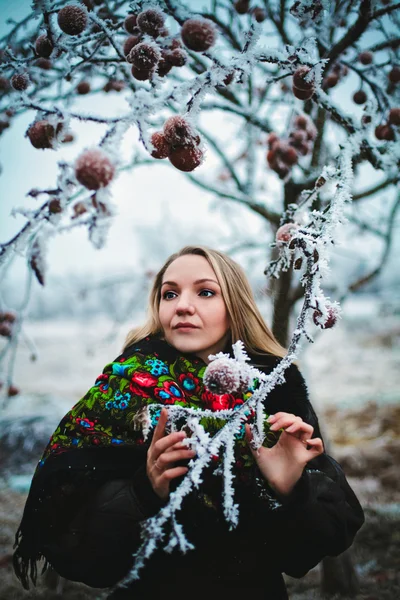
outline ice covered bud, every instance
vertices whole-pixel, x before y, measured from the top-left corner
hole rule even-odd
[[[71,4],[62,8],[58,13],[57,19],[60,29],[65,33],[72,36],[78,35],[86,29],[88,21],[87,12],[85,8],[76,4]]]
[[[293,80],[292,89],[295,96],[300,99],[305,100],[311,98],[314,92],[314,82],[309,76],[311,68],[305,65],[304,65],[297,68],[293,75]]]
[[[252,383],[252,379],[246,369],[246,365],[241,365],[232,358],[225,357],[221,357],[215,359],[209,363],[205,371],[203,380],[205,385],[209,391],[216,395],[227,394],[232,394],[236,393],[242,395],[249,388]]]
[[[211,21],[204,19],[189,19],[183,23],[181,30],[181,36],[185,46],[191,50],[198,52],[204,52],[214,45],[216,38],[216,34],[214,25]]]
[[[280,226],[276,233],[276,241],[279,242],[289,242],[292,238],[294,234],[295,234],[298,227],[299,226],[295,223],[291,222],[292,223],[285,223],[284,225]]]
[[[54,149],[56,142],[56,135],[62,130],[63,124],[59,123],[56,128],[48,120],[41,120],[36,122],[28,128],[26,134],[33,146],[37,149]]]
[[[91,190],[97,190],[108,185],[115,175],[115,167],[107,154],[102,150],[97,148],[84,151],[77,159],[75,165],[75,175],[77,179],[82,185]]]
[[[318,309],[315,310],[313,314],[313,320],[314,324],[318,326],[322,329],[327,329],[331,328],[336,324],[339,314],[338,310],[335,306],[331,305],[326,308],[326,314],[324,315],[322,311]]]

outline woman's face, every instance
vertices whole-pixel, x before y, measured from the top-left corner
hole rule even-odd
[[[214,354],[223,350],[229,338],[229,319],[218,281],[213,269],[206,259],[202,256],[194,255],[186,255],[178,258],[170,264],[163,276],[159,309],[159,317],[166,341],[180,351],[195,354],[208,364],[208,354]],[[193,325],[195,327],[177,327],[180,323]]]

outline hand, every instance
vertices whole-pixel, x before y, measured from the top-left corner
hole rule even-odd
[[[155,492],[160,498],[164,499],[168,498],[170,491],[169,489],[170,481],[187,473],[188,468],[183,466],[173,466],[177,461],[184,460],[188,460],[196,456],[194,452],[181,442],[186,436],[185,432],[175,432],[165,436],[165,427],[168,415],[167,410],[163,408],[160,414],[159,420],[155,429],[152,441],[147,452],[147,464],[146,469],[148,477]]]
[[[324,449],[321,438],[311,438],[314,431],[313,427],[305,422],[299,416],[283,412],[279,412],[269,417],[267,421],[271,424],[270,428],[273,432],[284,428],[278,441],[272,448],[260,447],[257,451],[251,447],[252,435],[250,426],[246,424],[246,437],[256,462],[263,476],[277,493],[281,495],[288,495],[302,475],[305,466],[310,460],[323,453]]]

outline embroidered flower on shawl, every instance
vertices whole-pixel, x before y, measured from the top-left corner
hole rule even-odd
[[[237,406],[243,404],[243,400],[241,398],[237,398],[232,394],[227,394],[217,395],[212,393],[208,390],[204,390],[201,396],[206,408],[216,411],[235,408]]]
[[[199,382],[199,378],[195,377],[192,373],[182,373],[178,379],[180,384],[185,392],[187,392],[189,396],[196,394],[200,388]]]
[[[155,386],[158,381],[156,377],[151,374],[147,372],[136,371],[132,376],[130,385],[129,386],[130,391],[134,394],[142,397],[147,398],[151,397],[151,390],[149,389],[147,390],[143,388],[151,388]]]
[[[99,388],[104,394],[108,389],[109,385],[108,383],[109,375],[107,374],[102,374],[97,377],[95,384],[95,386],[99,386]]]
[[[173,404],[178,401],[185,402],[184,395],[182,391],[174,381],[164,381],[162,388],[157,387],[154,391],[154,396],[158,399],[164,404]]]
[[[168,365],[167,367],[166,363],[158,359],[150,359],[146,360],[145,365],[147,365],[151,366],[151,371],[150,369],[151,374],[158,376],[168,374],[169,372]]]
[[[89,431],[93,431],[94,427],[94,422],[93,422],[86,418],[78,418],[80,417],[76,418],[76,423],[83,429]]]

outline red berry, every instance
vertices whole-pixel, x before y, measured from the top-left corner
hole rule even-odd
[[[329,89],[334,87],[338,84],[339,80],[339,75],[334,73],[330,73],[323,81],[323,88],[325,89]]]
[[[140,70],[138,69],[134,66],[132,66],[131,71],[133,77],[139,81],[145,81],[150,79],[154,71],[150,70]]]
[[[169,60],[169,54],[168,52],[164,52],[159,62],[158,61],[157,70],[157,74],[161,77],[163,77],[167,75],[171,70],[173,66]]]
[[[234,4],[235,11],[239,14],[245,14],[249,11],[250,5],[250,4],[249,0],[237,0]]]
[[[36,122],[28,128],[27,135],[32,145],[37,149],[53,149],[55,145],[55,140],[56,134],[54,126],[46,120],[41,120]]]
[[[388,77],[391,82],[396,84],[396,83],[400,82],[400,67],[398,66],[394,66],[391,70],[388,75]]]
[[[0,313],[0,322],[4,322],[13,323],[16,321],[17,317],[17,313],[13,311],[5,311],[2,313]]]
[[[243,395],[250,386],[252,382],[248,373],[241,373],[237,363],[231,358],[222,357],[213,360],[208,365],[204,373],[203,380],[205,387],[212,393],[217,395],[228,394]]]
[[[51,54],[53,49],[53,45],[49,38],[45,35],[44,34],[39,36],[36,40],[35,45],[35,49],[38,56],[45,58],[49,58]]]
[[[388,124],[393,125],[400,125],[400,108],[392,108],[389,113],[388,122]]]
[[[178,115],[168,118],[164,125],[163,130],[165,138],[170,145],[174,147],[179,146],[187,146],[194,145],[197,141],[198,136],[189,122],[182,117]]]
[[[49,212],[52,214],[57,214],[62,212],[61,204],[59,199],[55,198],[51,199],[48,204]]]
[[[177,49],[173,50],[168,53],[168,60],[171,64],[172,66],[177,67],[182,67],[187,63],[188,57],[187,53],[182,49]]]
[[[141,42],[141,38],[142,39],[140,35],[135,35],[128,37],[125,41],[123,47],[123,52],[125,56],[129,55],[129,54],[133,47],[134,47]]]
[[[115,175],[115,167],[105,152],[100,149],[91,149],[83,152],[78,158],[75,164],[75,174],[78,181],[87,188],[91,190],[97,190],[108,185]]]
[[[198,148],[192,145],[187,145],[185,146],[180,146],[173,149],[170,153],[168,157],[171,163],[179,170],[187,172],[192,171],[201,164],[203,159],[203,155],[202,151]]]
[[[23,91],[27,89],[29,85],[30,81],[28,75],[24,73],[19,73],[21,74],[16,74],[12,76],[11,80],[11,84],[14,89],[18,91]]]
[[[297,147],[297,148],[299,152],[302,156],[306,156],[310,151],[311,150],[310,145],[305,142],[301,142]]]
[[[89,93],[91,89],[89,82],[85,81],[82,81],[77,85],[76,90],[79,95],[84,95]]]
[[[307,141],[308,137],[307,132],[302,129],[291,132],[289,139],[290,146],[291,145],[297,148],[298,147],[303,143]]]
[[[303,100],[307,100],[311,98],[313,96],[314,92],[313,90],[302,90],[293,85],[292,88],[293,93],[296,98]]]
[[[293,84],[298,90],[307,91],[314,91],[314,84],[313,80],[307,81],[304,79],[310,74],[311,68],[305,65],[304,65],[297,68],[293,75]]]
[[[104,85],[103,90],[108,93],[108,92],[113,91],[119,92],[123,90],[125,87],[125,82],[122,80],[117,80],[111,79]]]
[[[211,21],[204,19],[189,19],[184,22],[181,29],[181,36],[185,46],[191,50],[198,52],[204,52],[214,45],[216,38],[215,28]]]
[[[282,150],[281,155],[283,162],[290,166],[292,166],[298,162],[298,155],[295,149],[292,147],[288,145]]]
[[[271,133],[270,133],[267,139],[267,143],[269,148],[272,149],[277,142],[279,142],[279,138],[277,134],[273,132]]]
[[[74,141],[74,136],[70,133],[66,133],[64,137],[62,138],[61,142],[64,143],[70,143]]]
[[[52,62],[48,59],[40,57],[35,62],[35,66],[36,66],[44,70],[50,70],[52,67]]]
[[[0,323],[0,336],[3,337],[11,338],[12,336],[12,329],[10,324],[6,322],[2,322],[4,323]]]
[[[170,49],[173,50],[178,48],[182,48],[182,44],[178,38],[173,38],[170,43]]]
[[[152,71],[157,65],[161,57],[160,50],[155,46],[142,42],[135,46],[130,52],[127,57],[127,61],[133,64],[136,69],[142,71]]]
[[[279,242],[289,242],[292,238],[294,234],[295,234],[298,227],[299,226],[295,223],[290,222],[292,223],[287,223],[279,227],[279,228],[276,233],[276,241]]]
[[[62,8],[58,13],[57,19],[60,29],[65,33],[72,36],[81,34],[86,29],[88,21],[87,12],[83,7],[75,4],[71,4]]]
[[[367,124],[371,123],[372,119],[370,115],[363,115],[361,119],[362,124],[365,125],[369,125]]]
[[[13,385],[10,385],[8,389],[8,396],[10,397],[18,395],[20,392],[19,388]]]
[[[359,54],[358,59],[363,65],[368,65],[372,63],[373,61],[373,55],[371,52],[367,51],[364,51]]]
[[[362,90],[358,90],[353,96],[353,101],[357,104],[363,104],[367,101],[367,97],[366,93]]]
[[[252,12],[254,17],[258,23],[265,21],[266,17],[266,12],[260,7],[255,7]]]
[[[170,144],[166,140],[164,134],[160,132],[155,132],[151,137],[151,142],[154,147],[154,149],[151,153],[152,156],[157,159],[162,159],[167,158],[171,150]]]
[[[149,9],[140,13],[137,17],[137,25],[142,32],[147,34],[153,37],[157,37],[164,26],[165,17],[163,13],[156,9]]]
[[[133,14],[129,14],[126,18],[124,22],[124,26],[126,31],[131,34],[135,33],[137,29],[137,15]]]
[[[294,122],[294,126],[299,129],[304,130],[306,130],[308,126],[309,122],[309,119],[306,117],[302,115],[299,115],[295,117]]]
[[[314,324],[318,326],[322,329],[326,329],[331,328],[336,324],[337,318],[337,314],[335,310],[330,306],[327,310],[327,316],[325,322],[322,318],[322,312],[319,310],[315,310],[313,314],[313,318]]]

